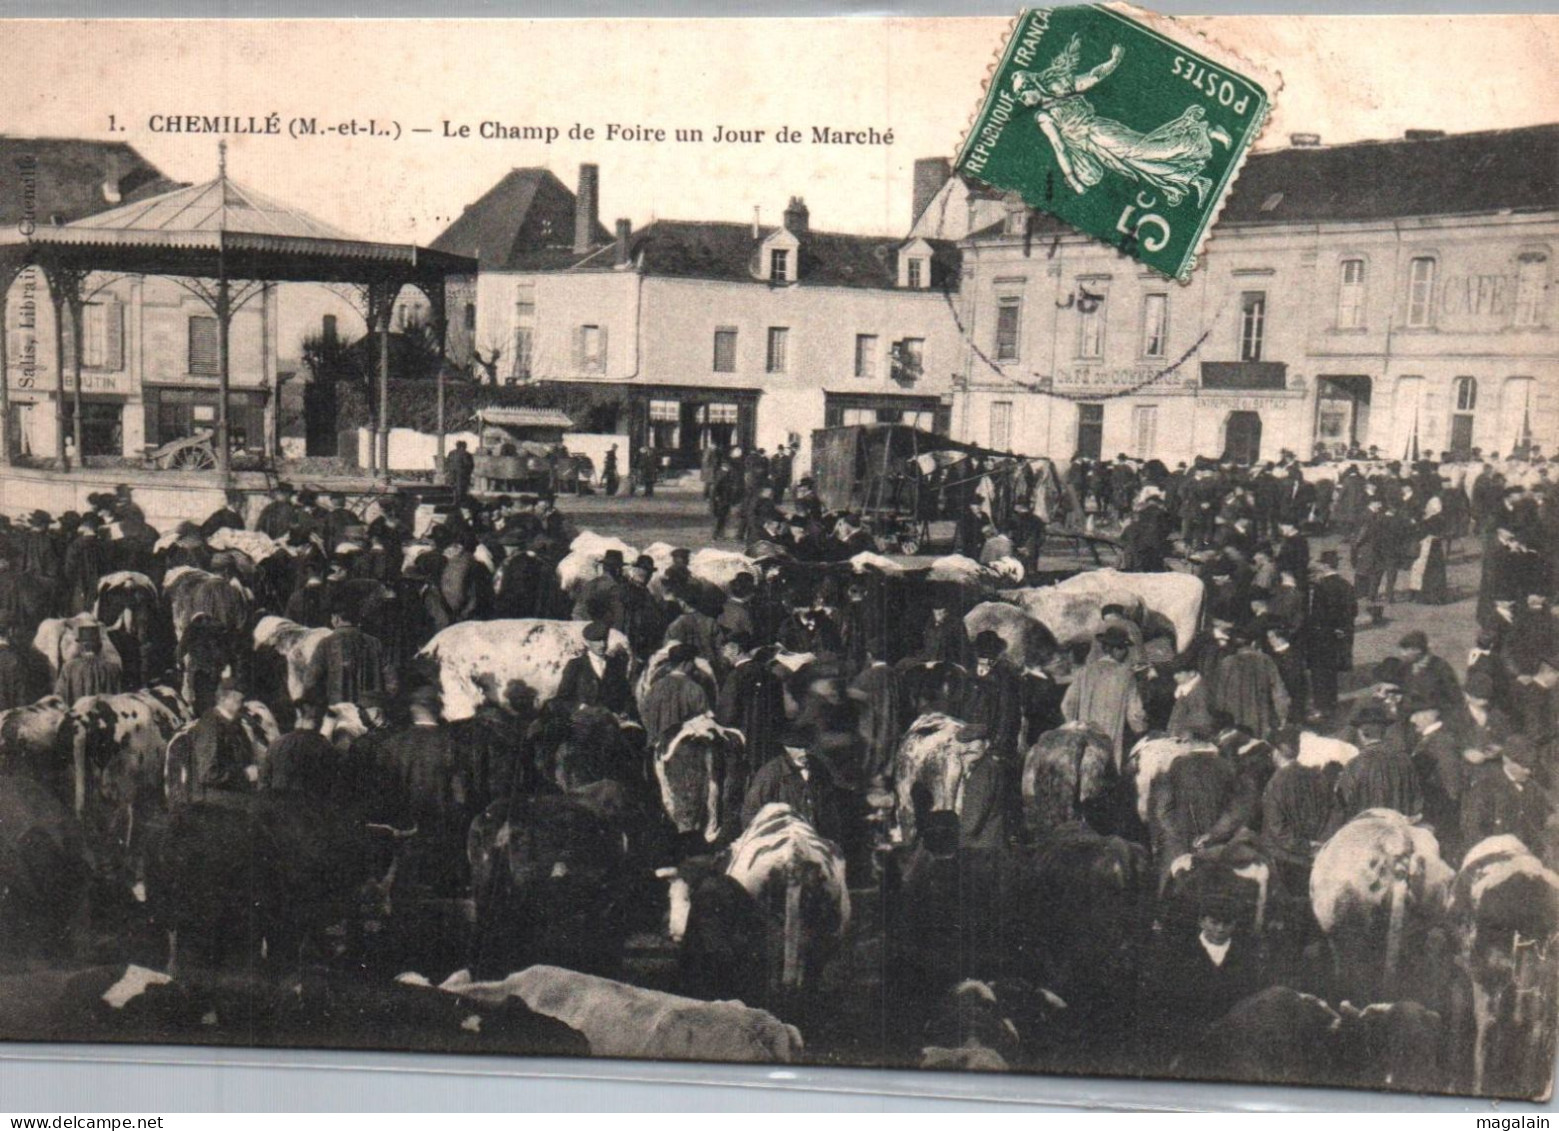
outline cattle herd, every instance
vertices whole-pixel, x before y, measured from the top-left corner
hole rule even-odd
[[[211,1043],[1154,1075],[1534,1096],[1548,1087],[1559,1008],[1559,840],[1553,808],[1559,631],[1546,603],[1556,579],[1510,562],[1554,522],[1552,491],[1487,525],[1480,641],[1462,678],[1417,633],[1375,670],[1350,677],[1353,616],[1305,660],[1347,584],[1328,554],[1303,581],[1253,585],[1241,553],[1178,542],[1175,568],[1038,573],[1036,558],[887,558],[858,545],[815,561],[764,540],[736,550],[633,545],[573,526],[547,499],[420,511],[387,495],[358,510],[282,487],[248,527],[237,504],[160,537],[124,491],[94,498],[95,512],[0,529],[0,1036],[10,1039]]]

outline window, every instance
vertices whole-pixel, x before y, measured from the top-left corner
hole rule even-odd
[[[213,316],[191,316],[188,325],[188,371],[191,375],[218,376],[220,372],[220,364],[217,319]]]
[[[789,278],[789,249],[772,249],[770,253],[770,282],[787,282]]]
[[[1243,292],[1241,298],[1241,319],[1240,360],[1249,362],[1262,360],[1265,313],[1266,292]]]
[[[676,423],[680,421],[680,402],[675,400],[656,400],[652,399],[649,403],[649,418],[652,422],[663,423]]]
[[[1355,329],[1364,327],[1364,293],[1365,261],[1359,257],[1342,260],[1340,268],[1340,281],[1336,324],[1339,329]]]
[[[878,335],[870,334],[857,334],[855,343],[854,374],[856,378],[873,379],[877,376]]]
[[[1454,384],[1456,412],[1472,412],[1476,410],[1477,392],[1477,383],[1475,378],[1470,376],[1457,377]]]
[[[906,338],[894,344],[892,375],[895,380],[902,382],[913,382],[923,374],[924,352],[924,338]]]
[[[990,433],[989,444],[992,449],[999,451],[1010,451],[1011,445],[1012,401],[994,401],[990,407]]]
[[[1533,391],[1536,383],[1532,377],[1513,377],[1505,380],[1500,399],[1500,428],[1495,450],[1509,452],[1526,451],[1533,441]]]
[[[518,320],[523,322],[532,320],[535,316],[535,283],[520,283],[516,289],[516,316]]]
[[[532,374],[533,356],[533,328],[525,325],[515,329],[512,371],[511,375],[514,379],[521,380],[529,379]]]
[[[777,374],[786,372],[787,360],[788,327],[770,327],[768,330],[766,356],[766,373]]]
[[[1166,355],[1167,345],[1167,293],[1151,293],[1144,296],[1143,313],[1142,356],[1152,358],[1161,358]]]
[[[1104,405],[1100,403],[1078,403],[1076,453],[1077,457],[1097,460],[1101,457],[1104,416]]]
[[[1516,292],[1514,308],[1514,325],[1528,327],[1541,325],[1545,290],[1547,282],[1547,255],[1540,252],[1527,252],[1518,257]]]
[[[733,403],[714,403],[699,407],[698,418],[701,423],[728,425],[736,425],[739,421],[739,406]]]
[[[1020,206],[1015,207],[1009,205],[1006,213],[1004,230],[1006,235],[1022,235],[1026,233],[1028,215],[1027,210]]]
[[[1437,261],[1430,257],[1417,257],[1410,261],[1407,325],[1411,327],[1427,327],[1432,325],[1432,305]]]
[[[1096,291],[1087,283],[1079,283],[1079,337],[1078,356],[1084,358],[1101,358],[1104,351],[1104,307],[1102,290]]]
[[[587,324],[579,327],[576,333],[575,352],[575,369],[580,372],[604,374],[606,370],[606,354],[607,332],[605,327]]]
[[[116,301],[108,301],[86,304],[83,309],[83,340],[82,363],[85,368],[115,371],[123,369],[123,332],[122,305]]]
[[[1139,459],[1150,459],[1156,454],[1158,405],[1140,405],[1133,408],[1132,423],[1132,433],[1135,457]]]
[[[474,333],[476,325],[476,305],[473,303],[466,303],[464,309],[464,326],[465,330],[468,335]]]
[[[1012,361],[1019,359],[1019,350],[1021,319],[1021,299],[1017,297],[1003,297],[998,300],[995,355],[997,361]]]
[[[920,288],[924,286],[924,272],[925,262],[923,258],[916,257],[908,259],[907,272],[907,285],[911,288]]]
[[[1477,380],[1470,376],[1459,376],[1453,383],[1454,412],[1452,416],[1449,449],[1451,453],[1465,453],[1472,447],[1474,416],[1477,405]]]
[[[718,372],[736,372],[737,331],[734,327],[715,329],[713,345],[713,371]]]

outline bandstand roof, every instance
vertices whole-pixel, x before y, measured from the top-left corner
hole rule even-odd
[[[231,278],[277,281],[370,282],[426,280],[476,272],[476,260],[414,245],[363,240],[297,208],[245,187],[223,174],[202,184],[178,188],[58,226],[41,226],[27,234],[12,228],[0,234],[0,249],[30,253],[30,258],[85,270],[213,278],[223,270]]]

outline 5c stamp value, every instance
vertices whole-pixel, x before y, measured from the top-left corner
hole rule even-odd
[[[995,65],[982,105],[957,158],[958,171],[999,189],[1019,194],[1027,204],[1112,244],[1168,277],[1188,280],[1200,246],[1270,110],[1272,81],[1251,76],[1249,68],[1218,57],[1218,48],[1183,33],[1168,19],[1114,6],[1092,5],[1024,11]]]

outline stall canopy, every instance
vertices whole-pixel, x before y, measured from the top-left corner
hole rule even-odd
[[[390,313],[402,286],[414,285],[426,294],[442,341],[446,277],[476,274],[476,260],[412,245],[361,240],[294,207],[239,184],[227,175],[224,147],[216,179],[142,199],[66,224],[0,232],[0,293],[7,293],[20,270],[33,263],[44,271],[56,313],[70,318],[79,340],[85,281],[94,273],[161,276],[173,279],[207,304],[217,317],[220,363],[217,441],[219,468],[228,470],[230,449],[227,410],[229,395],[228,329],[233,312],[277,282],[319,282],[355,285],[363,294],[368,324],[380,337],[379,467],[387,467],[387,381]],[[0,415],[7,395],[3,322],[0,318]],[[64,365],[57,364],[56,410],[62,421],[66,392]],[[70,390],[79,405],[75,417],[79,430],[80,362],[78,350]],[[56,316],[55,358],[63,357],[62,320]],[[56,452],[64,464],[64,434],[61,426]]]

